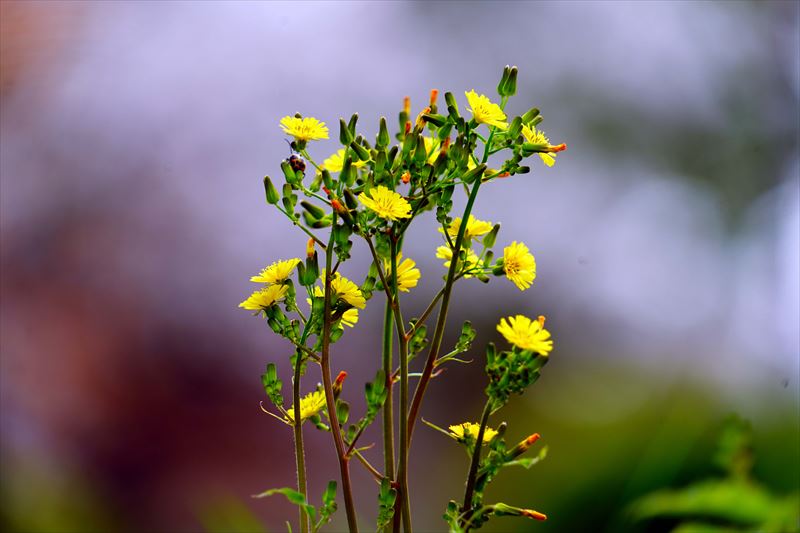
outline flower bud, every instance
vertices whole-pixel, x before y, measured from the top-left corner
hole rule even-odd
[[[464,175],[462,179],[465,183],[469,184],[473,182],[477,177],[482,175],[486,168],[486,164],[482,163]]]
[[[349,145],[353,140],[353,136],[350,130],[347,125],[341,117],[339,120],[340,131],[339,135],[340,143],[345,146]]]
[[[351,117],[348,123],[348,128],[350,132],[351,137],[355,137],[356,135],[356,126],[358,118],[358,113],[354,113]]]
[[[325,187],[329,190],[333,189],[334,187],[334,183],[332,177],[330,173],[326,168],[322,172],[322,179]]]
[[[422,115],[422,119],[427,122],[437,127],[441,127],[445,125],[447,119],[443,116],[438,114],[425,113],[427,114]]]
[[[297,183],[297,178],[295,172],[292,168],[288,160],[283,160],[280,165],[285,177],[286,182],[293,185]]]
[[[510,69],[508,76],[504,85],[503,86],[503,92],[499,94],[502,96],[512,96],[516,94],[517,78],[518,68],[515,66]]]
[[[307,242],[306,251],[306,256],[308,257],[312,257],[315,253],[315,242],[313,238],[309,238]]]
[[[317,206],[305,200],[301,200],[300,205],[315,219],[319,219],[323,218],[326,214],[324,210]]]
[[[279,194],[277,190],[274,186],[269,176],[265,176],[263,180],[266,194],[266,199],[267,203],[272,205],[277,204],[280,199]]]
[[[506,132],[507,137],[513,141],[515,139],[519,136],[522,130],[522,125],[523,121],[521,117],[515,117],[512,121],[508,128]]]
[[[528,124],[535,118],[540,115],[540,110],[538,108],[534,107],[527,111],[522,117],[522,119],[523,123]]]
[[[534,443],[540,439],[540,435],[538,433],[534,433],[516,445],[509,453],[509,459],[515,458],[525,453]]]
[[[506,95],[504,91],[509,78],[510,72],[510,66],[506,65],[503,70],[502,76],[500,81],[497,87],[497,91],[498,95],[502,96]]]
[[[357,209],[358,205],[357,199],[354,193],[349,188],[345,188],[343,192],[345,203],[349,209]]]
[[[350,142],[350,147],[361,161],[370,161],[370,152],[362,146],[354,142]]]
[[[381,117],[379,131],[376,142],[376,146],[379,148],[384,148],[389,145],[390,139],[389,134],[385,117]]]
[[[342,391],[343,383],[347,376],[347,372],[341,371],[338,375],[332,386],[332,390],[335,398],[339,398],[338,397]]]
[[[494,246],[496,239],[498,233],[500,228],[500,223],[495,224],[490,232],[484,236],[482,242],[485,248],[490,248]]]

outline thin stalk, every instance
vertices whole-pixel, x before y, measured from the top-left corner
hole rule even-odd
[[[452,288],[456,275],[458,260],[468,220],[481,183],[481,179],[476,179],[468,199],[456,239],[450,266],[442,293],[442,300],[432,342],[421,378],[415,390],[408,417],[408,430],[409,446],[411,439],[416,419],[428,384],[441,348]]]
[[[390,240],[391,272],[392,291],[394,299],[394,316],[399,342],[400,376],[400,422],[398,483],[400,494],[403,528],[406,533],[412,533],[412,529],[410,513],[410,503],[407,477],[408,467],[408,394],[409,390],[408,373],[408,339],[404,330],[404,321],[400,314],[398,281],[397,276],[397,237],[393,235]]]
[[[332,326],[332,321],[330,304],[331,296],[331,271],[333,259],[333,246],[329,246],[326,251],[322,345],[321,358],[322,376],[330,425],[340,467],[341,477],[348,524],[351,533],[357,533],[358,529],[349,470],[349,463],[339,425],[335,401],[333,393],[330,369],[330,337]],[[336,223],[336,215],[334,211],[332,225],[332,233]],[[333,242],[333,235],[331,235],[331,242]]]
[[[387,394],[383,408],[383,432],[384,454],[384,469],[386,477],[393,481],[394,479],[394,463],[395,459],[394,450],[393,393],[392,369],[393,365],[393,341],[392,324],[393,316],[391,302],[387,299],[385,306],[385,311],[383,327],[383,341],[382,350],[383,370],[386,382],[386,386]]]
[[[307,486],[304,453],[304,448],[302,428],[302,419],[300,415],[300,381],[303,358],[300,349],[296,354],[296,360],[293,385],[294,424],[293,424],[297,473],[298,485],[298,490],[308,502]],[[302,533],[309,533],[309,527],[308,517],[303,508],[299,508],[299,518],[300,528]]]
[[[464,501],[462,508],[462,513],[464,513],[464,522],[468,524],[472,514],[472,502],[480,459],[484,433],[491,413],[492,404],[491,400],[487,400],[483,411],[479,429],[474,448],[466,485]]]
[[[456,277],[457,258],[459,257],[468,220],[482,181],[481,177],[476,177],[475,181],[467,202],[453,249],[453,255],[443,290],[442,300],[433,339],[422,375],[418,384],[413,398],[408,422],[409,444],[411,440],[416,419],[428,384],[441,348],[446,321],[452,287]],[[485,143],[481,164],[485,164],[489,156],[492,142],[496,128],[492,127],[488,138]],[[504,96],[501,103],[501,107],[505,107],[506,99]]]

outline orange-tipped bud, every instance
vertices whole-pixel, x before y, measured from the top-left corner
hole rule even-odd
[[[342,204],[340,203],[338,199],[332,197],[331,201],[331,205],[332,207],[337,213],[341,213],[346,210]]]
[[[329,198],[331,195],[331,191],[325,186],[323,186],[322,189],[328,196]]]
[[[407,121],[405,125],[404,132],[405,136],[409,134],[411,130],[411,126],[412,126],[410,121]]]
[[[438,94],[438,90],[433,88],[430,92],[430,99],[429,104],[431,107],[435,105],[437,100]]]
[[[342,390],[342,386],[347,374],[345,371],[341,371],[332,385],[332,390],[334,398],[338,398]]]
[[[506,171],[504,172],[503,172],[496,177],[501,178],[505,178],[510,176],[511,175],[510,172]]]
[[[543,315],[539,315],[537,319],[538,322],[540,323],[541,327],[544,327],[545,322],[545,318]]]
[[[406,96],[403,101],[403,109],[406,114],[410,114],[411,106],[410,97]]]
[[[411,175],[410,174],[407,170],[401,177],[401,179],[402,183],[407,184],[410,182]]]
[[[510,457],[515,458],[525,453],[534,443],[540,439],[540,435],[538,433],[534,433],[528,437],[517,444],[510,452]]]
[[[441,153],[442,153],[446,154],[448,150],[451,143],[451,139],[448,135],[448,137],[445,137],[444,141],[443,141],[441,149]]]
[[[554,153],[564,151],[567,149],[567,145],[565,143],[561,143],[561,144],[549,147],[548,152],[552,152]]]
[[[306,253],[307,258],[312,258],[315,252],[315,242],[313,238],[309,238],[307,242]]]
[[[528,509],[523,509],[521,515],[527,517],[537,520],[543,521],[547,519],[546,515],[537,511]]]
[[[431,109],[430,107],[426,107],[419,113],[416,119],[415,123],[417,128],[422,128],[424,124],[423,117],[424,114],[430,113]]]

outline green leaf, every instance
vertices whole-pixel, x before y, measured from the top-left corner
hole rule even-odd
[[[391,523],[394,512],[394,506],[397,494],[396,489],[392,488],[390,481],[386,478],[382,479],[379,495],[379,512],[377,520],[377,527],[378,531],[383,531]]]
[[[283,487],[285,488],[270,489],[253,496],[255,498],[262,498],[271,496],[277,494],[281,494],[285,496],[288,501],[302,508],[311,521],[315,522],[317,512],[315,507],[309,504],[301,493],[291,488]]]
[[[282,381],[277,376],[277,370],[275,364],[269,363],[266,368],[266,372],[261,376],[263,385],[266,393],[271,402],[277,407],[281,407],[283,404],[282,389]]]
[[[320,517],[313,528],[314,532],[318,531],[322,526],[330,521],[330,517],[336,512],[337,508],[336,497],[337,485],[337,481],[330,481],[325,490],[322,497],[322,505],[319,510]]]

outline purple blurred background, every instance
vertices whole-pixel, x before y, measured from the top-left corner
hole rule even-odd
[[[722,414],[733,410],[752,420],[760,444],[759,473],[779,488],[797,490],[799,433],[800,161],[798,150],[798,98],[800,94],[800,4],[793,2],[473,2],[308,2],[3,2],[0,149],[1,316],[2,522],[19,531],[195,531],[228,520],[256,520],[278,530],[295,511],[280,501],[249,499],[263,489],[294,484],[291,432],[257,408],[264,395],[259,376],[267,362],[275,360],[288,383],[288,346],[236,305],[253,289],[247,279],[272,260],[302,255],[306,238],[264,202],[261,177],[280,175],[279,162],[289,154],[277,121],[295,110],[335,125],[338,118],[358,111],[361,131],[372,138],[381,114],[392,124],[406,94],[417,111],[431,89],[492,93],[505,63],[520,66],[519,92],[508,108],[513,115],[538,105],[551,141],[570,145],[554,166],[487,186],[474,210],[478,218],[503,222],[499,243],[524,239],[538,258],[538,279],[531,290],[521,294],[508,283],[464,282],[456,296],[448,337],[468,318],[479,328],[478,347],[495,338],[494,323],[508,313],[546,314],[558,346],[540,383],[507,414],[512,439],[539,430],[552,452],[543,466],[497,481],[509,502],[544,509],[555,518],[534,528],[569,531],[581,513],[599,527],[614,528],[613,515],[637,493],[679,479]],[[414,438],[415,511],[422,531],[441,529],[444,504],[460,493],[467,461],[452,443],[421,425]],[[470,354],[478,364],[452,367],[433,385],[422,415],[441,426],[479,417],[482,385],[480,348]],[[377,370],[381,302],[376,297],[355,330],[336,345],[334,368],[350,372],[344,392],[358,413],[363,407],[362,384]],[[440,238],[428,216],[407,241],[406,255],[417,260],[424,278],[406,302],[420,313],[445,272],[433,254]],[[316,499],[337,470],[330,438],[308,426],[311,490]],[[366,519],[375,516],[375,487],[362,469],[352,465]],[[344,273],[360,279],[366,270],[366,253],[358,246]],[[321,161],[337,148],[335,140],[311,145],[311,153]],[[495,531],[530,526],[498,520]],[[606,491],[602,504],[587,501],[596,490]]]

